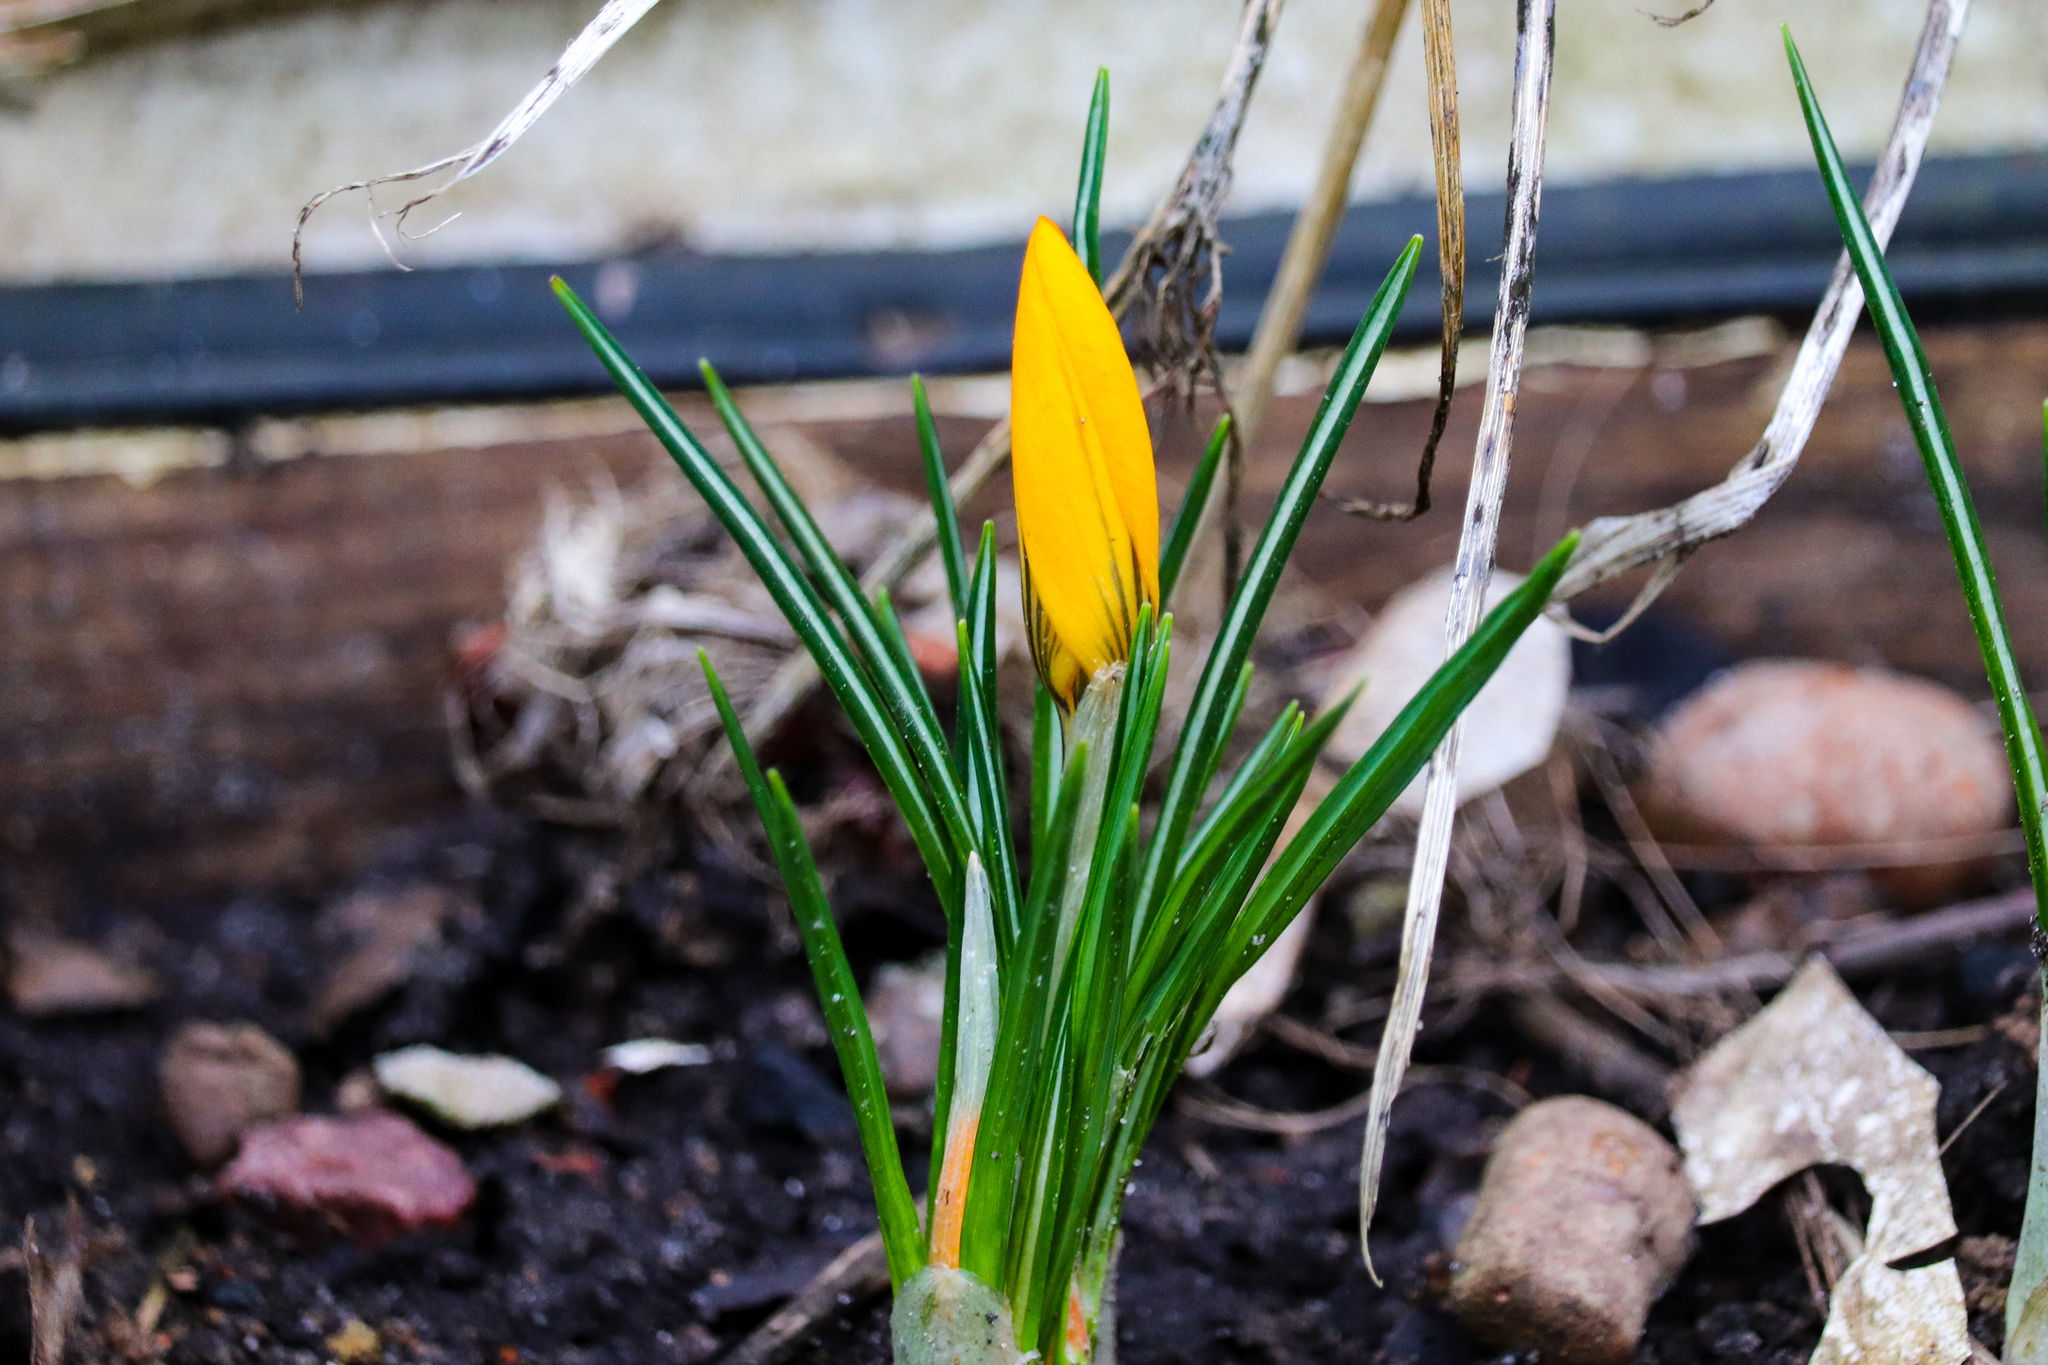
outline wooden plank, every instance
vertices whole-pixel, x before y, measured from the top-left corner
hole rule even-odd
[[[454,629],[500,615],[509,563],[535,532],[548,489],[670,475],[649,438],[598,422],[575,436],[537,407],[530,426],[547,439],[519,440],[516,412],[496,445],[227,464],[168,472],[145,488],[112,476],[0,480],[0,888],[25,908],[134,904],[333,886],[396,829],[461,810],[440,727]],[[1875,342],[1857,342],[1800,470],[1752,529],[1701,552],[1665,598],[1665,608],[1742,654],[1793,653],[1902,667],[1984,696],[1983,676],[1948,554]],[[1613,402],[1570,498],[1571,520],[1667,503],[1721,477],[1761,430],[1781,359],[1761,357],[1677,372],[1552,365],[1529,376],[1502,539],[1509,568],[1529,563],[1548,468],[1604,403]],[[2043,554],[2039,375],[2048,372],[2048,322],[1930,329],[1926,338],[1978,496],[2028,676],[2048,682],[2048,597],[2048,554]],[[1448,513],[1403,526],[1361,522],[1323,508],[1312,514],[1296,563],[1305,575],[1370,611],[1401,585],[1449,560],[1457,527]],[[837,408],[820,392],[778,414],[876,479],[914,493],[922,487],[909,418],[869,396]],[[1427,402],[1363,408],[1330,482],[1342,494],[1398,494],[1427,424]],[[1248,512],[1270,498],[1316,406],[1307,394],[1278,400],[1250,469]],[[1466,478],[1477,393],[1459,401],[1439,478],[1448,495]],[[1158,421],[1165,479],[1180,479],[1208,416]],[[987,426],[978,416],[943,420],[942,439],[956,461]],[[967,512],[1008,532],[1007,486],[1000,478]],[[363,450],[361,427],[342,424],[300,431]]]

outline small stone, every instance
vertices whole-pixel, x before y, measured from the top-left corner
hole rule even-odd
[[[868,990],[866,1004],[887,1091],[894,1099],[913,1100],[933,1093],[942,1037],[945,987],[945,960],[942,953],[913,964],[890,963],[877,969]]]
[[[252,1125],[292,1114],[298,1107],[301,1085],[300,1068],[292,1052],[256,1025],[194,1022],[178,1028],[166,1050],[159,1069],[162,1098],[173,1129],[194,1163],[209,1169],[232,1157],[243,1132]]]
[[[1536,1351],[1547,1365],[1620,1365],[1631,1358],[1652,1304],[1681,1269],[1690,1249],[1696,1208],[1676,1150],[1650,1127],[1616,1107],[1583,1096],[1565,1096],[1533,1104],[1502,1130],[1486,1168],[1479,1196],[1456,1250],[1450,1284],[1451,1309],[1475,1338],[1498,1348]]]
[[[378,1334],[360,1319],[350,1319],[339,1332],[327,1338],[324,1343],[328,1354],[339,1365],[375,1365],[383,1360],[383,1348]]]
[[[336,1231],[371,1246],[404,1233],[455,1225],[475,1198],[476,1188],[456,1153],[401,1116],[383,1111],[341,1118],[298,1116],[244,1131],[240,1152],[217,1179],[224,1194],[269,1209],[284,1222]]]
[[[480,923],[484,913],[469,896],[432,883],[419,883],[394,890],[380,889],[361,891],[323,910],[316,932],[322,941],[333,944],[338,955],[308,1014],[314,1033],[325,1037],[352,1015],[384,999],[411,980],[442,943],[448,930]]]
[[[455,1128],[480,1129],[510,1125],[525,1121],[559,1104],[563,1095],[559,1084],[509,1056],[464,1056],[427,1045],[416,1045],[376,1057],[373,1066],[377,1081],[386,1093],[423,1107],[436,1118]]]
[[[672,1067],[689,1067],[707,1065],[713,1060],[712,1050],[704,1044],[686,1044],[663,1038],[643,1038],[620,1043],[605,1049],[600,1057],[605,1067],[630,1075],[642,1075]]]
[[[1679,707],[1662,726],[1642,788],[1644,812],[1659,835],[1672,841],[1803,847],[1965,840],[2002,830],[2010,818],[2014,782],[1998,728],[1964,698],[1930,682],[1878,669],[1793,660],[1746,663],[1720,676]],[[1956,893],[1981,860],[1930,855],[1927,865],[1883,868],[1872,875],[1893,897],[1908,905],[1930,905]]]
[[[369,1112],[383,1107],[384,1094],[371,1070],[367,1068],[357,1068],[344,1075],[335,1088],[332,1107],[338,1112],[345,1115]]]
[[[39,1018],[134,1010],[157,999],[161,987],[153,973],[121,962],[89,944],[30,930],[12,935],[9,940],[7,987],[14,1009],[24,1017]]]

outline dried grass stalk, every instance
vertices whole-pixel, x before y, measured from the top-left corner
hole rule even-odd
[[[1508,175],[1509,213],[1486,398],[1480,425],[1473,473],[1453,574],[1446,632],[1446,658],[1470,638],[1479,621],[1495,560],[1499,521],[1512,449],[1513,421],[1533,279],[1533,258],[1540,197],[1553,40],[1554,0],[1523,0],[1518,7],[1518,43]],[[1361,1161],[1360,1212],[1362,1252],[1372,1270],[1367,1233],[1375,1206],[1393,1100],[1399,1092],[1419,1025],[1449,855],[1463,719],[1452,725],[1427,769],[1423,812],[1404,923],[1399,979],[1380,1051]]]

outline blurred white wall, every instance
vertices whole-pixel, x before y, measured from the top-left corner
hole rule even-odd
[[[1114,89],[1106,211],[1118,223],[1140,219],[1169,182],[1208,109],[1239,11],[1232,0],[665,0],[541,126],[493,169],[441,202],[462,216],[405,252],[411,262],[589,258],[662,241],[741,251],[872,245],[946,245],[1022,236],[1033,213],[1065,214],[1093,68],[1108,65]],[[229,31],[114,52],[48,77],[26,109],[0,112],[0,279],[131,278],[283,267],[294,213],[313,191],[453,152],[486,132],[595,9],[597,0],[398,0],[378,5],[281,17]],[[1682,7],[1680,0],[1563,0],[1549,162],[1557,180],[1802,164],[1808,151],[1779,46],[1778,24],[1791,21],[1844,146],[1866,156],[1882,141],[1924,10],[1919,0],[1726,0],[1676,30],[1655,26],[1641,9]],[[1370,0],[1291,0],[1240,151],[1235,210],[1291,206],[1303,195]],[[1977,0],[1935,139],[1946,152],[2048,144],[2048,0]],[[1455,0],[1468,186],[1483,189],[1501,177],[1514,28],[1512,0]],[[1354,189],[1363,198],[1419,189],[1430,182],[1418,25],[1413,15]],[[382,259],[357,201],[326,208],[308,240],[313,269],[367,266]],[[1493,226],[1474,224],[1475,250]]]

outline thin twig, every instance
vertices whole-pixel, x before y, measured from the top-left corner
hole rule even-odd
[[[1509,1013],[1520,1032],[1556,1052],[1568,1067],[1580,1073],[1594,1089],[1624,1101],[1628,1107],[1648,1117],[1659,1118],[1667,1111],[1666,1087],[1671,1070],[1614,1033],[1548,994],[1533,994],[1516,1001]]]
[[[1937,1158],[1944,1156],[1950,1147],[1986,1110],[2004,1091],[2010,1083],[2009,1079],[2002,1079],[1993,1086],[1956,1127],[1941,1143],[1937,1150]]]
[[[1702,3],[1676,15],[1661,15],[1646,11],[1639,11],[1658,25],[1667,28],[1675,28],[1701,16],[1713,7],[1715,0],[1702,0]]]
[[[1368,1091],[1328,1109],[1304,1112],[1270,1111],[1230,1097],[1208,1081],[1189,1081],[1177,1093],[1176,1104],[1185,1113],[1218,1125],[1290,1137],[1307,1136],[1354,1120],[1370,1110],[1373,1091]],[[1406,1072],[1401,1091],[1433,1084],[1463,1087],[1489,1094],[1514,1111],[1533,1102],[1527,1091],[1507,1078],[1474,1067],[1441,1065],[1415,1067]]]
[[[880,1232],[870,1234],[841,1253],[802,1290],[723,1358],[726,1365],[771,1365],[793,1350],[804,1334],[853,1305],[864,1301],[889,1288],[889,1268]]]
[[[1620,366],[1598,370],[1576,403],[1571,418],[1553,450],[1545,472],[1533,520],[1531,558],[1538,558],[1568,530],[1570,505],[1578,480],[1606,425],[1641,374],[1642,366]]]
[[[1278,1013],[1266,1015],[1261,1024],[1275,1039],[1315,1056],[1340,1069],[1369,1074],[1375,1067],[1378,1054],[1377,1049],[1348,1042],[1323,1029]]]
[[[1119,316],[1137,301],[1148,305],[1140,319],[1140,340],[1161,368],[1187,367],[1187,373],[1213,353],[1212,334],[1221,291],[1221,254],[1216,221],[1232,182],[1235,147],[1280,14],[1283,0],[1248,0],[1212,115],[1197,141],[1175,187],[1136,236],[1121,263],[1103,287],[1104,297]],[[1194,291],[1198,279],[1206,286],[1198,303]]]
[[[1135,236],[1120,265],[1102,288],[1113,314],[1121,318],[1140,302],[1137,348],[1141,359],[1156,369],[1180,376],[1190,399],[1197,374],[1221,378],[1213,331],[1221,302],[1223,245],[1218,230],[1218,215],[1232,183],[1236,143],[1279,18],[1282,0],[1246,0],[1239,31],[1211,117],[1194,147],[1174,189]],[[1242,548],[1236,506],[1243,479],[1244,442],[1234,430],[1226,446],[1224,477],[1212,488],[1197,529],[1200,535],[1221,521],[1224,553],[1223,591],[1226,604],[1237,580]],[[1204,282],[1199,303],[1196,299],[1197,281]],[[1216,391],[1230,402],[1220,381]]]
[[[300,211],[292,240],[293,282],[298,305],[303,306],[303,237],[308,220],[330,198],[360,190],[371,197],[370,220],[372,230],[392,265],[405,269],[382,231],[373,193],[380,185],[415,182],[452,170],[447,180],[395,210],[395,228],[402,236],[409,213],[484,170],[536,124],[658,0],[607,0],[602,9],[571,42],[554,65],[483,140],[463,150],[412,169],[331,188],[313,197]]]
[[[1691,894],[1679,880],[1616,767],[1613,755],[1596,731],[1583,739],[1580,747],[1607,806],[1619,824],[1633,852],[1673,914],[1683,922],[1695,952],[1703,958],[1718,955],[1722,941],[1705,918]]]
[[[1649,966],[1583,961],[1572,971],[1528,964],[1499,967],[1461,962],[1446,984],[1462,997],[1475,992],[1549,989],[1584,978],[1621,995],[1652,1002],[1719,996],[1738,990],[1766,991],[1782,985],[1794,975],[1805,957],[1786,953],[1756,951],[1697,966]],[[2009,937],[2024,932],[2033,923],[2035,908],[2031,889],[2022,889],[1897,921],[1881,923],[1817,949],[1843,978],[1867,977],[1911,965],[1923,965],[1935,951],[1959,951],[1978,942]]]
[[[1559,892],[1558,929],[1567,936],[1576,928],[1583,905],[1588,869],[1587,840],[1579,808],[1575,777],[1569,758],[1558,753],[1547,764],[1547,774],[1557,815],[1565,861],[1562,887]]]
[[[1602,517],[1591,521],[1553,599],[1562,603],[1632,570],[1653,564],[1658,569],[1623,620],[1631,620],[1667,585],[1684,559],[1704,544],[1744,527],[1792,473],[1843,358],[1863,305],[1863,293],[1844,252],[1804,340],[1763,437],[1723,482],[1668,508],[1624,517]],[[1970,0],[1932,0],[1895,122],[1863,203],[1878,243],[1888,242],[1917,174]]]
[[[1554,0],[1523,0],[1518,6],[1518,41],[1508,181],[1509,214],[1486,397],[1452,584],[1446,627],[1446,658],[1469,638],[1479,621],[1495,558],[1500,514],[1512,449],[1513,418],[1533,281],[1533,257],[1540,199],[1553,34]],[[1381,1048],[1383,1065],[1376,1071],[1361,1161],[1360,1211],[1361,1245],[1372,1273],[1367,1233],[1374,1210],[1392,1105],[1412,1051],[1429,970],[1448,859],[1463,724],[1459,720],[1448,731],[1426,771],[1423,814],[1411,878],[1395,1001]]]
[[[2013,829],[1973,835],[1834,845],[1748,845],[1728,846],[1660,844],[1661,851],[1673,868],[1704,871],[1814,873],[1896,867],[1934,866],[2024,852],[2024,832]]]

